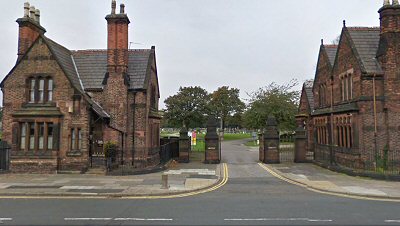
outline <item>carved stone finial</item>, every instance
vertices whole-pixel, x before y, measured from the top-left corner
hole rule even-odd
[[[392,5],[397,6],[399,5],[399,1],[397,0],[393,0],[393,1]]]
[[[343,27],[346,27],[346,20],[343,20]]]
[[[321,40],[321,45],[325,44],[324,43],[324,40],[322,38]]]
[[[390,1],[388,0],[384,0],[383,6],[387,6],[390,5]]]

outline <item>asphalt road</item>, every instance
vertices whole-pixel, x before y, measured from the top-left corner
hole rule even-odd
[[[242,145],[243,141],[233,141],[223,143],[223,162],[228,163],[229,171],[229,180],[227,184],[218,190],[209,193],[183,198],[151,200],[126,200],[112,199],[104,200],[82,199],[4,199],[0,200],[0,225],[160,225],[292,225],[400,225],[400,203],[360,200],[320,194],[305,189],[279,180],[269,174],[257,164],[258,154],[256,150],[250,151]]]

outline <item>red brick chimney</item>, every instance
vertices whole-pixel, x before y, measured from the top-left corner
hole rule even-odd
[[[120,13],[116,15],[116,1],[112,0],[112,7],[111,14],[107,15],[106,18],[108,25],[108,72],[126,72],[128,65],[128,26],[130,22],[128,17],[125,11],[125,5],[123,4],[120,5]]]
[[[40,11],[33,6],[31,6],[28,2],[24,4],[24,17],[20,18],[15,21],[19,24],[19,28],[18,51],[18,60],[20,60],[23,56],[40,34],[43,34],[47,31],[40,24]]]
[[[393,111],[400,112],[400,104],[398,104],[398,100],[400,100],[400,93],[398,93],[398,85],[400,85],[400,51],[398,51],[400,48],[400,6],[398,0],[393,0],[391,4],[389,0],[385,0],[383,7],[379,9],[380,19],[380,37],[379,46],[377,54],[377,58],[381,65],[384,72],[385,100],[385,107]]]

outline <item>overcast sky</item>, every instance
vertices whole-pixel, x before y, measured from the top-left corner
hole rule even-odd
[[[377,12],[382,5],[383,0],[223,0],[117,0],[117,5],[124,3],[131,22],[129,29],[129,40],[134,43],[131,48],[149,48],[155,44],[161,95],[161,108],[165,98],[176,93],[180,86],[200,86],[211,92],[223,85],[240,88],[242,98],[247,98],[246,92],[251,92],[271,82],[284,83],[296,78],[300,83],[314,77],[316,63],[321,37],[328,44],[340,34],[345,19],[348,26],[379,26],[379,16]],[[70,49],[105,49],[107,45],[107,32],[105,16],[110,13],[111,0],[31,0],[30,3],[41,10],[41,24],[46,28],[48,37]],[[14,21],[23,15],[23,4],[26,0],[14,0],[10,1],[0,0],[0,6],[2,10],[0,24],[2,31],[0,38],[0,76],[2,80],[15,63],[17,55],[18,24]]]

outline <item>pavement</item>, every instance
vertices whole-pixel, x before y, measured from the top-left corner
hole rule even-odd
[[[357,177],[345,175],[346,174],[337,173],[310,163],[285,163],[283,164],[275,164],[263,165],[276,174],[280,177],[289,182],[293,182],[299,185],[319,191],[337,194],[365,197],[400,200],[400,182],[376,180],[367,178]]]
[[[163,172],[140,175],[126,176],[113,176],[86,174],[0,174],[0,196],[102,196],[121,197],[144,196],[152,196],[182,194],[209,188],[215,186],[221,182],[223,175],[222,165],[206,165],[196,161],[186,164],[180,163],[176,163]],[[168,175],[168,188],[163,188],[162,183],[162,175]]]

